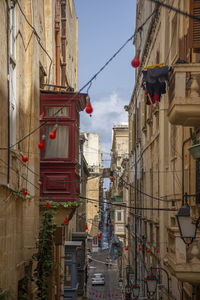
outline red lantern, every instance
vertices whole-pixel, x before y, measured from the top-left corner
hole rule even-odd
[[[141,252],[142,248],[139,244],[139,249]]]
[[[147,253],[151,252],[150,251],[150,249],[147,249]]]
[[[140,66],[140,60],[139,55],[136,54],[136,55],[132,61],[131,64],[134,68],[136,68]]]
[[[101,237],[101,233],[99,233],[98,236],[99,240]]]
[[[151,278],[151,275],[149,275],[149,278]]]
[[[86,106],[86,110],[85,108],[86,113],[91,114],[93,111],[93,109],[90,103],[87,103]]]
[[[52,130],[49,134],[50,139],[55,139],[56,137],[56,130]]]
[[[160,268],[159,267],[158,272],[160,272]]]
[[[113,181],[114,180],[114,176],[110,176],[110,181]]]
[[[48,209],[50,208],[50,204],[48,202],[46,205],[47,210]]]
[[[159,251],[160,250],[156,249],[156,253],[159,253]]]
[[[24,189],[23,192],[24,195],[27,195],[28,193],[26,189]]]
[[[28,157],[24,155],[22,155],[22,161],[26,163],[28,161]]]
[[[86,224],[85,226],[85,230],[88,230],[88,226]]]
[[[65,217],[64,223],[67,224],[68,223],[68,219],[66,218]]]
[[[38,145],[39,150],[40,149],[44,149],[45,147],[45,141],[43,140],[42,139]]]
[[[128,246],[126,246],[125,248],[126,252],[128,250]]]

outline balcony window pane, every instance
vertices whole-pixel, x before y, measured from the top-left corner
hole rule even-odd
[[[64,286],[71,286],[71,273],[72,269],[71,271],[71,265],[65,265],[65,269],[64,282]]]
[[[67,126],[58,126],[56,132],[56,138],[54,139],[53,140],[49,138],[49,134],[53,129],[53,125],[50,125],[46,126],[46,131],[45,150],[45,158],[68,158],[69,138],[69,127]]]
[[[46,116],[64,117],[68,117],[69,115],[69,111],[68,107],[47,107],[46,110]],[[58,113],[56,112],[59,111]]]
[[[117,212],[117,221],[121,221],[121,212]]]

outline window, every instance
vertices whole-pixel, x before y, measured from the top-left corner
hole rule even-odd
[[[64,285],[67,286],[71,286],[71,265],[65,265],[64,281]]]
[[[121,221],[121,212],[117,212],[117,221]]]
[[[69,148],[69,128],[68,126],[60,125],[57,127],[56,134],[56,139],[53,139],[53,140],[49,138],[49,134],[53,129],[54,126],[52,125],[47,125],[46,128],[46,137],[45,144],[46,142],[45,151],[45,158],[68,158]]]
[[[176,60],[177,56],[177,44],[178,46],[177,41],[178,41],[177,36],[177,14],[175,14],[172,20],[171,27],[171,62]]]
[[[69,108],[67,107],[46,107],[46,116],[63,117],[68,117],[69,115]]]
[[[190,48],[193,48],[193,51],[196,52],[200,52],[200,24],[198,20],[192,19],[190,17],[189,24],[189,44]],[[200,18],[200,1],[198,0],[190,0],[190,13],[196,17]]]

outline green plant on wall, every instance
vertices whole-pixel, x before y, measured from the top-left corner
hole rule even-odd
[[[55,223],[53,222],[54,216],[54,208],[47,204],[42,216],[42,224],[40,227],[39,238],[38,242],[36,246],[39,251],[33,255],[33,259],[38,263],[34,271],[34,277],[36,284],[38,288],[38,294],[37,292],[38,299],[45,300],[49,300],[49,294],[48,289],[50,277],[52,275],[54,267],[54,234],[56,227]]]

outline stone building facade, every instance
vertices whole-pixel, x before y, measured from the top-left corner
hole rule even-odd
[[[192,143],[190,135],[190,127],[198,136],[200,122],[199,103],[199,77],[200,73],[199,60],[199,53],[200,46],[196,40],[195,31],[200,29],[200,25],[191,18],[187,18],[176,10],[157,5],[150,1],[137,0],[136,13],[136,29],[140,27],[150,15],[148,20],[136,34],[134,40],[136,52],[140,57],[140,65],[135,71],[135,84],[130,103],[126,108],[129,118],[129,164],[126,169],[129,174],[128,182],[130,205],[137,208],[136,213],[132,210],[129,214],[129,262],[131,271],[140,286],[140,295],[145,297],[147,290],[143,280],[152,272],[157,276],[160,270],[160,285],[157,289],[157,299],[199,299],[200,263],[199,256],[200,250],[198,238],[199,232],[191,245],[187,246],[181,238],[176,218],[177,213],[185,200],[184,193],[190,194],[188,202],[191,208],[191,216],[194,221],[198,219],[200,212],[198,196],[199,190],[199,161],[194,160],[188,150]],[[169,79],[166,83],[166,90],[158,101],[156,96],[150,99],[148,90],[144,91],[144,71],[153,70],[156,67],[169,66]],[[194,1],[182,1],[165,1],[166,4],[171,5],[175,8],[195,15],[198,4]]]
[[[40,172],[40,153],[38,147],[40,136],[39,126],[40,114],[40,89],[46,87],[42,84],[59,85],[72,88],[77,92],[78,86],[78,23],[73,0],[60,1],[56,0],[47,1],[9,0],[0,2],[0,21],[1,31],[0,62],[1,66],[0,75],[0,121],[1,132],[0,143],[0,225],[0,295],[9,295],[9,299],[22,299],[21,292],[23,288],[25,277],[32,272],[32,265],[28,263],[35,252],[39,229]],[[30,287],[30,299],[35,295],[36,289]],[[22,162],[22,156],[29,157],[27,162]]]
[[[88,164],[88,168],[90,173],[87,183],[87,188],[86,193],[87,197],[86,216],[86,220],[88,228],[88,235],[92,238],[93,242],[93,248],[97,250],[98,244],[98,232],[100,232],[99,227],[99,223],[100,195],[102,188],[101,170],[102,166],[102,156],[100,150],[100,139],[99,134],[93,133],[84,133],[85,141],[83,147],[83,153],[86,160]]]

